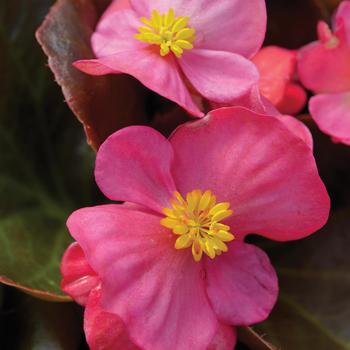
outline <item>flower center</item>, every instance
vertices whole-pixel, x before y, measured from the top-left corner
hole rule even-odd
[[[192,49],[195,38],[195,29],[187,27],[188,22],[190,18],[183,16],[175,17],[174,11],[171,7],[167,14],[160,15],[157,10],[152,10],[152,15],[150,19],[143,17],[140,19],[146,26],[138,27],[139,33],[134,36],[138,41],[160,46],[160,55],[165,56],[172,52],[179,58],[182,56],[184,49]]]
[[[216,203],[216,198],[209,189],[203,193],[201,190],[194,190],[188,193],[185,200],[178,191],[174,193],[175,198],[170,200],[171,208],[164,208],[163,213],[167,216],[160,221],[162,225],[172,230],[174,234],[179,236],[176,241],[175,246],[176,249],[182,249],[192,247],[193,258],[197,262],[201,260],[203,252],[212,259],[216,256],[228,250],[226,243],[233,240],[235,236],[229,232],[230,227],[220,222],[226,218],[232,215],[232,210],[229,211],[230,203],[226,202]]]

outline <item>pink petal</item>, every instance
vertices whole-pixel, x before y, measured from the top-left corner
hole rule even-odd
[[[249,92],[259,80],[259,75],[255,66],[248,60],[238,55],[222,51],[217,51],[198,49],[194,49],[184,53],[179,63],[185,74],[194,87],[205,97],[209,100],[220,103],[228,103],[232,102],[239,97]]]
[[[172,136],[170,140],[173,146],[175,155],[173,170],[174,179],[179,191],[184,194],[196,188],[213,191],[219,201],[230,201],[234,214],[230,219],[231,231],[236,234],[257,233],[273,239],[282,241],[301,238],[310,234],[324,225],[329,215],[329,196],[318,174],[312,151],[306,143],[292,133],[278,120],[270,116],[260,115],[239,107],[220,109],[212,112],[202,120],[179,127]]]
[[[159,224],[160,217],[155,215],[134,210],[124,206],[110,205],[81,209],[72,214],[67,223],[71,233],[82,247],[90,264],[101,277],[103,286],[101,304],[106,311],[119,315],[125,323],[132,341],[144,349],[161,350],[167,349],[170,343],[173,350],[193,349],[201,350],[206,348],[215,334],[218,324],[206,295],[201,264],[194,263],[190,250],[179,251],[174,248],[175,236]]]
[[[169,205],[169,199],[173,197],[173,194],[176,190],[170,171],[173,160],[173,151],[169,141],[156,131],[151,128],[142,126],[133,126],[121,130],[110,136],[101,146],[96,156],[95,176],[97,184],[105,195],[112,200],[132,202],[160,211]]]
[[[252,61],[257,65],[260,75],[259,87],[262,95],[272,102],[275,106],[283,100],[286,88],[292,78],[296,68],[296,55],[294,51],[289,50],[274,46],[268,46],[263,48],[253,57]]]
[[[96,29],[91,38],[92,47],[97,58],[113,55],[123,51],[143,49],[146,45],[142,43],[134,38],[134,35],[138,33],[138,28],[141,24],[140,20],[135,12],[127,8],[122,9],[126,5],[120,4],[116,10],[109,9],[102,17],[98,24]]]
[[[344,26],[346,36],[348,44],[350,45],[350,1],[342,1],[339,6],[336,13],[336,29],[341,29],[338,27]]]
[[[345,93],[327,94],[322,94],[311,98],[309,106],[312,117],[323,132],[333,137],[339,142],[350,145],[350,91]]]
[[[285,92],[283,98],[276,106],[281,113],[291,115],[296,115],[305,107],[307,100],[307,95],[305,90],[298,84],[294,83],[291,83],[286,86]]]
[[[338,42],[332,45],[327,42],[321,43],[320,41],[311,43],[300,50],[298,56],[298,72],[300,80],[307,88],[317,93],[342,92],[350,90],[350,67],[349,63],[350,59],[350,46],[343,43],[340,39],[335,37],[331,40],[338,40]]]
[[[255,246],[239,242],[235,242],[230,245],[228,252],[213,260],[206,259],[207,287],[208,296],[215,311],[221,321],[230,324],[244,326],[260,322],[267,318],[276,301],[278,292],[278,285],[276,273],[270,263],[269,259],[265,253]]]
[[[280,115],[278,116],[274,116],[278,119],[293,133],[301,139],[309,146],[312,151],[313,148],[313,140],[312,135],[310,131],[306,125],[296,118],[291,116],[285,115]]]
[[[130,350],[136,350],[140,348],[133,344],[129,338],[125,325],[121,319],[117,315],[104,311],[100,305],[101,289],[100,287],[93,290],[90,295],[84,314],[84,329],[87,341],[91,350],[113,350],[117,349]]]
[[[207,350],[230,350],[234,349],[237,339],[236,329],[231,326],[230,326],[223,324],[219,324],[219,325],[218,329]]]
[[[92,43],[97,59],[89,60],[81,60],[74,62],[74,66],[87,74],[98,75],[125,73],[133,76],[148,88],[165,97],[175,102],[192,114],[201,118],[203,114],[193,100],[187,88],[179,71],[175,58],[171,54],[166,57],[161,57],[159,53],[159,47],[147,45],[137,40],[133,37],[138,31],[137,29],[142,23],[132,10],[127,9],[111,12],[109,16],[104,16],[98,26],[92,38]]]
[[[139,15],[148,17],[153,9],[157,9],[160,13],[164,13],[168,12],[169,8],[174,8],[175,16],[189,16],[190,20],[189,25],[196,29],[197,39],[195,46],[199,48],[237,53],[246,57],[250,57],[256,53],[261,46],[265,36],[266,26],[266,12],[265,1],[261,0],[251,0],[247,1],[233,0],[220,0],[220,7],[215,1],[205,0],[190,1],[186,0],[154,0],[150,1],[144,0],[131,0],[132,5]]]
[[[74,242],[67,249],[62,259],[61,266],[61,273],[63,277],[61,284],[62,290],[73,298],[78,303],[82,305],[86,305],[90,293],[92,289],[97,287],[100,283],[100,279],[95,272],[90,266],[87,261],[84,253],[78,243]]]

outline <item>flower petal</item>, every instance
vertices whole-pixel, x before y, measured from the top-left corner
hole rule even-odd
[[[159,224],[160,217],[132,209],[125,206],[111,205],[78,210],[72,214],[67,223],[71,233],[82,247],[90,264],[101,277],[103,286],[101,304],[106,311],[119,315],[125,323],[133,342],[144,349],[161,350],[166,349],[171,343],[174,350],[190,349],[201,350],[208,346],[217,329],[217,321],[206,295],[201,264],[194,263],[190,250],[178,251],[174,247],[176,237]]]
[[[341,29],[338,27],[344,26],[346,38],[349,45],[350,45],[350,1],[342,1],[339,5],[335,16],[336,18],[336,29]]]
[[[124,322],[116,315],[105,311],[100,307],[101,289],[100,287],[94,289],[90,294],[84,315],[84,330],[87,341],[91,350],[113,350],[117,349],[130,350],[136,350],[140,348],[132,343],[129,337]]]
[[[241,0],[220,0],[220,7],[215,1],[207,0],[187,1],[189,0],[154,0],[150,1],[144,0],[131,0],[132,7],[138,12],[139,16],[150,16],[152,9],[157,9],[160,13],[164,13],[168,12],[169,8],[173,8],[176,16],[189,16],[190,20],[189,25],[196,29],[197,40],[195,44],[196,47],[214,50],[227,51],[250,57],[256,53],[261,46],[265,36],[266,26],[266,12],[265,1],[261,0],[239,1]]]
[[[135,12],[130,9],[119,9],[112,11],[110,10],[103,15],[96,28],[96,29],[91,38],[91,43],[95,54],[97,58],[113,55],[119,52],[124,51],[141,49],[145,47],[144,44],[134,38],[134,35],[138,33],[138,28],[141,23]]]
[[[276,106],[281,113],[291,115],[296,115],[302,111],[305,106],[307,102],[307,95],[305,90],[298,84],[294,83],[289,83],[286,87],[284,95],[282,100]]]
[[[316,93],[341,92],[350,90],[350,46],[340,41],[334,46],[328,46],[328,44],[317,41],[303,47],[298,54],[298,72],[300,80],[304,86]]]
[[[100,279],[88,263],[84,253],[78,243],[74,242],[66,250],[62,259],[61,266],[61,273],[63,277],[61,284],[62,290],[73,298],[78,303],[82,305],[86,305],[90,292],[100,284]]]
[[[169,200],[173,195],[176,190],[170,171],[173,159],[173,151],[171,145],[168,140],[152,128],[140,126],[133,126],[121,130],[110,136],[101,146],[96,156],[95,176],[97,184],[105,195],[112,200],[132,202],[160,211],[169,204]]]
[[[280,115],[278,116],[274,116],[278,119],[293,133],[301,139],[309,146],[312,151],[313,148],[313,140],[311,132],[305,124],[296,118],[288,115]]]
[[[345,93],[327,94],[322,94],[311,98],[309,106],[312,117],[323,132],[333,137],[344,144],[350,145],[350,91]]]
[[[270,101],[275,106],[283,100],[286,88],[292,78],[296,68],[296,52],[275,46],[268,46],[263,48],[253,57],[252,61],[257,65],[260,75],[259,87],[262,95]]]
[[[219,326],[217,332],[211,342],[207,350],[233,350],[237,340],[237,336],[236,329],[231,326],[230,326],[223,324],[219,324]]]
[[[240,107],[217,109],[200,121],[186,124],[178,128],[169,140],[173,146],[175,155],[173,169],[174,180],[180,193],[185,194],[193,189],[210,190],[217,196],[218,202],[230,202],[234,214],[227,220],[233,234],[257,233],[281,241],[301,238],[310,234],[324,225],[329,215],[329,198],[324,185],[319,177],[312,151],[306,143],[292,133],[278,120],[270,116],[260,115]]]
[[[259,80],[259,74],[254,64],[243,57],[229,52],[198,49],[194,49],[184,53],[182,57],[179,61],[180,65],[188,79],[197,90],[205,97],[211,101],[222,103],[228,103],[232,102],[239,97],[249,92]]]
[[[228,252],[213,260],[206,259],[207,287],[208,296],[216,313],[221,321],[229,324],[243,326],[250,325],[265,320],[268,316],[276,301],[278,292],[278,285],[276,273],[270,263],[269,259],[265,253],[255,246],[239,242],[235,242],[230,244]]]

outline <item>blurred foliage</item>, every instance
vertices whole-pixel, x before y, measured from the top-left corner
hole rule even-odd
[[[10,284],[18,284],[46,298],[59,298],[63,296],[59,286],[60,279],[59,264],[63,252],[70,241],[65,225],[66,218],[72,210],[82,205],[93,204],[92,194],[94,189],[92,180],[93,154],[86,145],[82,131],[63,102],[59,89],[53,81],[52,74],[46,66],[45,58],[35,40],[34,33],[52,2],[47,0],[33,1],[21,0],[14,6],[7,2],[0,2],[0,29],[1,71],[2,83],[0,89],[0,161],[1,165],[0,182],[0,191],[2,199],[0,206],[0,243],[2,247],[0,254],[0,280]]]

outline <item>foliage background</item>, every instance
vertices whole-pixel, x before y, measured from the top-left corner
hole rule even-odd
[[[87,145],[82,127],[64,101],[62,93],[47,65],[47,59],[33,36],[54,1],[48,0],[0,1],[0,4],[0,165],[0,279],[4,284],[0,286],[0,349],[86,349],[82,329],[82,309],[68,301],[59,288],[59,268],[60,258],[70,239],[65,227],[65,220],[70,212],[79,207],[102,203],[104,199],[95,186],[92,175],[95,152]],[[350,349],[350,256],[348,252],[350,241],[350,148],[334,144],[325,136],[321,134],[306,114],[301,117],[311,129],[315,138],[315,153],[320,171],[332,198],[332,214],[329,224],[317,234],[303,241],[282,244],[250,237],[268,252],[279,274],[281,289],[279,302],[268,321],[253,328],[261,335],[276,346],[286,350],[304,350],[312,348],[319,350],[339,350]],[[322,0],[269,0],[268,5],[268,32],[266,44],[273,44],[295,49],[315,38],[315,25],[319,18],[330,19],[330,13],[338,1]],[[165,133],[169,132],[163,120],[168,120],[173,113],[163,100],[151,95],[135,84],[135,89],[144,94],[138,103],[140,122],[150,123]],[[266,349],[262,342],[257,342],[242,331],[239,338],[247,345],[240,344],[239,349]],[[117,95],[123,92],[116,89],[112,91]],[[19,287],[21,291],[8,285]]]

